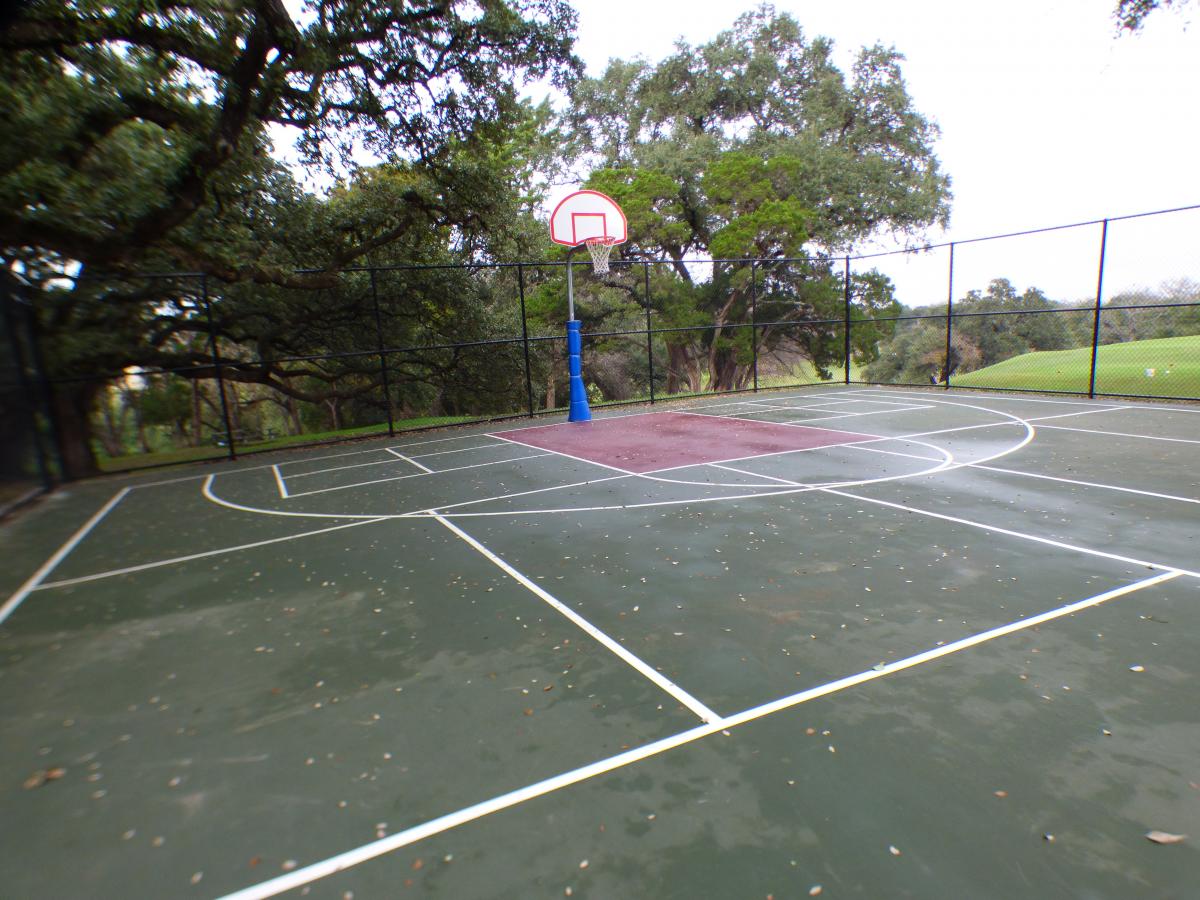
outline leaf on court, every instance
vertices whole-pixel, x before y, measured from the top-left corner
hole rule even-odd
[[[526,716],[531,716],[535,713],[534,712],[532,708],[527,708],[522,712]]]
[[[1179,843],[1185,840],[1187,836],[1182,834],[1175,834],[1157,830],[1152,830],[1146,833],[1145,837],[1152,842],[1160,844],[1172,844]]]
[[[66,775],[66,769],[61,767],[54,767],[37,771],[31,774],[23,783],[24,788],[28,790],[43,786],[47,783],[60,779]]]

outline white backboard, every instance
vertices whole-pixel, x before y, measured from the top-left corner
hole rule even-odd
[[[591,239],[602,239],[605,243],[614,244],[626,242],[627,236],[627,224],[624,214],[616,202],[601,192],[585,189],[573,193],[564,198],[555,208],[550,219],[550,234],[553,241],[563,245],[576,247]]]

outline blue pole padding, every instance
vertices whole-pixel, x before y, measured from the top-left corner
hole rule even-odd
[[[570,402],[568,421],[573,422],[590,421],[592,417],[589,409],[586,389],[582,377],[581,349],[582,345],[580,328],[581,322],[573,320],[567,323],[568,364],[569,374]]]

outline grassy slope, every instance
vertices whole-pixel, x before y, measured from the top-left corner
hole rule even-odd
[[[1195,335],[1100,346],[1098,354],[1096,390],[1100,393],[1200,397],[1200,335]],[[1091,347],[1070,350],[1034,352],[1015,357],[989,367],[965,374],[952,376],[952,384],[965,387],[1006,388],[1022,388],[1036,390],[1087,391],[1091,364]],[[1146,369],[1154,369],[1154,377],[1147,377]]]

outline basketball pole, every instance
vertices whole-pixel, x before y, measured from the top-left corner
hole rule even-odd
[[[583,422],[592,420],[586,390],[582,377],[582,358],[581,323],[575,319],[574,307],[573,264],[571,257],[575,248],[568,251],[566,266],[567,270],[568,308],[567,336],[570,404],[568,422]]]

